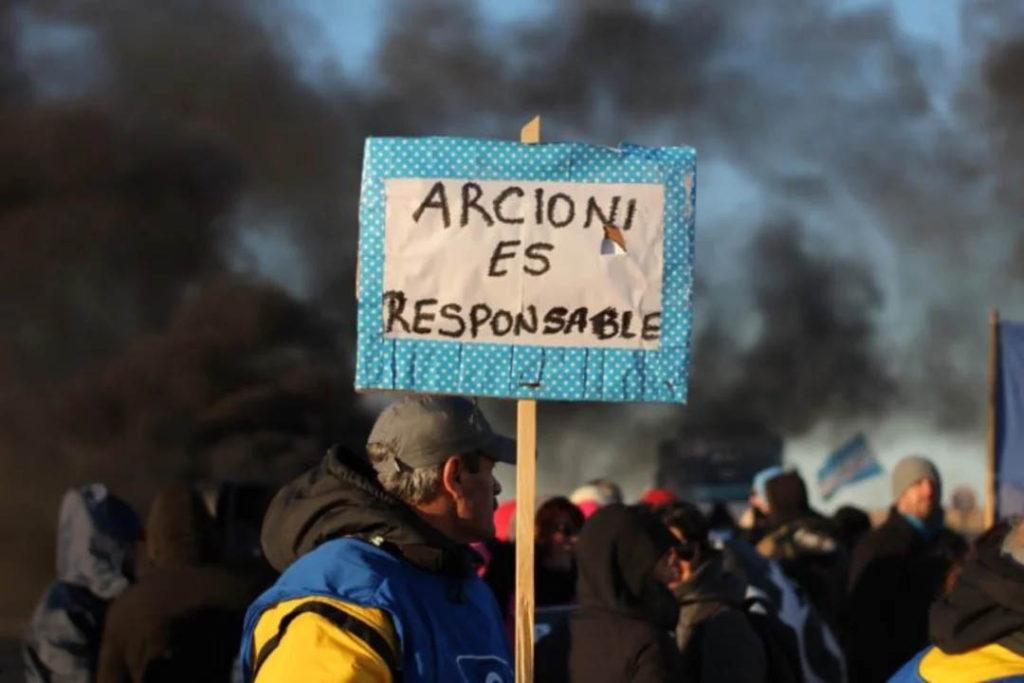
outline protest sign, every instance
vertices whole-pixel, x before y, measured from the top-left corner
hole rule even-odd
[[[366,144],[360,212],[360,272],[356,384],[359,389],[393,389],[517,398],[616,401],[685,401],[690,330],[695,192],[695,151],[686,147],[648,148],[627,145],[617,149],[575,144],[534,144],[455,138],[370,138]]]

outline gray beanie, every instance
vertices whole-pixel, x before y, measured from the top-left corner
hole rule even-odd
[[[937,469],[931,461],[921,456],[906,456],[896,466],[892,475],[892,495],[895,502],[909,487],[921,480],[928,479],[934,482],[937,488],[941,487],[941,478]]]

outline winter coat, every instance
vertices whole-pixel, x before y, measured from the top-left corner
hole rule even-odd
[[[175,681],[228,681],[235,656],[245,608],[258,591],[253,579],[236,574],[209,562],[215,553],[212,522],[197,495],[184,486],[163,491],[154,501],[147,522],[147,549],[153,568],[111,603],[106,620],[97,679],[100,683]]]
[[[319,466],[281,489],[268,508],[262,535],[264,551],[270,563],[284,574],[250,606],[244,622],[241,655],[244,679],[266,683],[281,681],[451,681],[474,683],[511,683],[512,663],[498,607],[488,586],[476,575],[470,548],[453,542],[416,515],[413,510],[381,488],[366,458],[331,450]]]
[[[88,682],[94,680],[101,637],[108,603],[128,586],[134,560],[134,547],[141,533],[138,518],[127,504],[111,494],[102,484],[93,484],[67,491],[60,506],[57,549],[57,581],[50,586],[34,612],[23,652],[27,682]]]
[[[657,562],[676,541],[669,531],[647,510],[615,504],[601,509],[587,521],[579,538],[577,548],[579,609],[572,614],[569,626],[569,681],[583,683],[646,683],[672,680],[678,661],[678,651],[671,637],[678,615],[678,605],[670,591],[651,577]]]
[[[731,683],[761,683],[766,681],[766,655],[760,635],[756,632],[742,607],[746,594],[746,584],[741,578],[725,569],[721,557],[716,554],[700,566],[692,577],[675,589],[675,595],[681,607],[676,636],[681,655],[681,681]]]
[[[779,562],[786,574],[802,588],[820,615],[835,629],[838,625],[845,600],[849,562],[848,553],[833,522],[810,509],[804,482],[796,472],[789,472],[771,479],[766,485],[766,493],[771,509],[767,522],[768,531],[757,545],[758,551],[766,557]]]
[[[954,559],[966,550],[966,544],[955,534],[941,527],[930,539],[920,532],[893,507],[885,523],[865,536],[855,550],[851,566],[846,638],[853,680],[871,683],[886,680],[928,642],[928,612],[932,601],[938,597],[946,575]]]
[[[848,680],[846,662],[838,641],[833,632],[799,588],[783,571],[778,562],[766,558],[748,543],[738,538],[725,539],[721,549],[724,566],[730,571],[742,577],[747,584],[747,597],[766,599],[773,605],[779,620],[791,629],[797,642],[804,680],[808,683],[842,683]]]
[[[912,659],[890,680],[896,682],[926,681],[930,683],[951,683],[955,681],[1024,681],[1024,566],[1001,554],[1000,548],[1005,532],[986,539],[977,546],[977,555],[967,561],[950,594],[933,604],[929,617],[929,632],[933,644]]]

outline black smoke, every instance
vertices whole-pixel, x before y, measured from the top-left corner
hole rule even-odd
[[[358,441],[366,423],[351,389],[358,192],[363,139],[369,135],[453,134],[511,138],[533,113],[545,115],[545,139],[695,145],[701,154],[693,374],[688,407],[543,405],[541,457],[546,479],[561,487],[598,473],[636,481],[661,437],[699,429],[722,433],[771,430],[795,437],[820,424],[910,414],[923,425],[978,433],[984,389],[985,314],[992,304],[1015,310],[1024,245],[1019,233],[1022,109],[1019,79],[1022,37],[1007,31],[967,44],[969,71],[959,82],[943,73],[941,51],[904,33],[886,8],[838,10],[825,1],[660,3],[562,0],[535,19],[494,25],[469,4],[443,0],[388,2],[380,47],[368,72],[355,79],[330,62],[311,72],[298,53],[330,42],[299,6],[225,0],[152,2],[39,0],[0,7],[0,359],[0,470],[14,493],[0,503],[10,539],[13,557],[32,557],[34,586],[45,572],[55,503],[63,487],[102,478],[142,505],[157,484],[170,478],[281,477],[334,437]],[[250,259],[252,242],[293,247],[298,256],[286,292],[267,281],[259,258],[280,256],[272,246]],[[39,58],[40,29],[78,32]],[[738,174],[753,196],[733,197],[713,181]],[[1012,6],[986,9],[997,21]],[[28,597],[8,610],[24,614]]]

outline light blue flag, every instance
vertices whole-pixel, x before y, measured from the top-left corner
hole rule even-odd
[[[865,437],[861,432],[828,456],[825,462],[817,473],[818,491],[824,500],[829,500],[840,488],[865,479],[882,474],[883,471]]]

